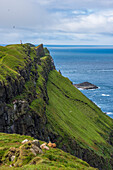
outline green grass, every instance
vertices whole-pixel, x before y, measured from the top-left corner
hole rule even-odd
[[[47,170],[56,169],[72,169],[87,170],[91,170],[96,169],[91,167],[90,168],[89,164],[84,161],[73,156],[68,153],[66,153],[63,151],[57,148],[50,148],[50,150],[43,150],[43,154],[38,154],[35,156],[31,155],[33,154],[29,152],[30,145],[27,145],[27,143],[23,145],[21,143],[24,139],[28,139],[32,141],[33,139],[32,137],[14,134],[10,134],[0,133],[0,161],[1,163],[0,168],[1,170],[5,169],[9,169],[10,164],[11,166],[13,163],[8,159],[7,155],[10,154],[10,148],[18,148],[17,150],[16,157],[14,161],[15,166],[18,166],[10,168],[11,169],[20,169],[33,170],[37,169],[42,170],[49,169]],[[19,154],[19,149],[20,151],[20,157]],[[41,140],[40,143],[43,143]]]
[[[25,135],[13,134],[0,133],[0,149],[4,148],[8,148],[7,149],[11,147],[11,146],[14,147],[19,147],[20,146],[22,141],[27,138],[26,137]],[[28,136],[27,137],[28,140],[32,140],[35,138]]]
[[[46,102],[48,101],[48,97],[46,93],[46,82],[48,77],[49,71],[51,64],[51,60],[50,56],[43,56],[45,57],[41,57],[40,61],[40,65],[38,65],[38,70],[37,68],[38,74],[38,79],[36,83],[36,87],[37,99],[33,100],[33,101],[30,106],[31,109],[41,117],[43,117],[44,112],[45,114]]]
[[[79,142],[79,143],[82,147],[89,148],[93,150],[100,155],[104,157],[110,157],[110,152],[112,152],[113,150],[112,146],[107,142],[113,123],[113,120],[106,115],[92,102],[82,94],[79,90],[75,88],[67,78],[65,78],[60,74],[56,71],[55,70],[50,72],[47,84],[47,88],[49,99],[49,105],[47,105],[46,109],[46,113],[48,120],[48,127],[51,128],[50,131],[55,132],[66,140],[65,135],[74,139]],[[103,150],[105,150],[104,154]]]
[[[35,49],[29,47],[29,45],[21,45],[17,44],[15,45],[9,45],[5,47],[0,46],[0,81],[5,83],[6,85],[7,83],[7,77],[10,76],[14,78],[15,79],[17,79],[17,76],[21,76],[20,75],[18,71],[24,69],[26,69],[26,67],[30,62],[34,62],[33,61],[36,56],[36,54]],[[29,57],[30,55],[30,59]]]
[[[73,154],[75,154],[74,148],[76,151],[75,145],[71,147],[70,146],[71,141],[75,141],[80,147],[85,149],[92,150],[98,155],[109,159],[113,153],[113,147],[109,143],[109,136],[112,129],[113,120],[105,114],[92,102],[87,98],[78,90],[73,86],[71,82],[68,78],[64,78],[61,74],[54,70],[51,61],[51,57],[48,50],[45,47],[44,52],[41,44],[36,49],[41,47],[40,55],[37,59],[35,48],[28,45],[24,44],[25,45],[9,45],[5,47],[0,47],[0,84],[10,86],[14,82],[23,80],[23,77],[19,74],[20,70],[26,71],[29,64],[31,65],[30,72],[29,80],[25,81],[23,92],[17,96],[13,96],[13,97],[7,105],[7,107],[12,107],[12,101],[17,99],[27,100],[29,104],[29,110],[27,113],[28,115],[32,113],[37,114],[43,121],[44,117],[45,119],[44,114],[47,118],[47,125],[46,127],[50,135],[53,134],[56,136],[56,141],[59,148],[68,147],[67,151]],[[58,154],[52,149],[43,155],[37,157],[36,165],[25,165],[24,168],[29,169],[39,168],[43,169],[48,168],[55,169],[55,167],[62,169],[64,168],[71,169],[75,169],[79,168],[84,169],[81,165],[76,164],[71,160],[67,161],[64,157],[65,153],[57,149]],[[11,137],[1,133],[0,144],[0,160],[10,146],[14,145],[15,147],[19,147],[24,136],[19,138],[16,134],[12,135]],[[57,160],[61,152],[64,154],[57,162]],[[29,162],[31,158],[30,155],[25,162]],[[69,155],[73,160],[73,158]]]

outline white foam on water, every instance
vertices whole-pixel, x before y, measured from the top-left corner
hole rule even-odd
[[[97,90],[95,89],[87,89],[90,90]]]
[[[112,115],[113,113],[112,112],[108,112],[105,114],[110,115]]]
[[[111,96],[108,94],[102,94],[102,96]]]
[[[81,90],[83,90],[85,89],[79,88],[77,89]]]
[[[101,106],[95,102],[93,102],[94,104],[100,108],[101,108]]]
[[[113,72],[113,69],[107,69],[109,70],[102,69],[104,70],[97,70],[95,71],[102,72]]]

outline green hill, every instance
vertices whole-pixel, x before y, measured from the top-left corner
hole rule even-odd
[[[51,148],[48,150],[46,150],[42,149],[43,153],[39,153],[36,155],[33,154],[30,150],[30,144],[32,143],[33,139],[32,137],[28,136],[13,134],[12,135],[10,134],[0,133],[0,169],[2,170],[11,169],[36,170],[36,169],[39,170],[58,169],[70,169],[91,170],[96,169],[91,167],[90,168],[89,164],[73,156],[68,153],[66,153],[63,151],[57,148]],[[26,139],[27,139],[31,142],[28,142],[24,144],[22,144],[22,141]],[[40,141],[40,144],[44,142]]]
[[[20,45],[9,45],[5,47],[0,46],[0,132],[11,133],[15,133],[25,135],[29,135],[38,139],[49,142],[49,140],[56,143],[57,147],[78,157],[87,162],[92,166],[103,170],[109,169],[109,170],[113,168],[113,124],[113,120],[100,110],[95,104],[82,94],[79,90],[74,87],[69,79],[64,77],[58,72],[55,69],[54,63],[52,57],[51,57],[47,48],[43,48],[42,44],[37,47],[27,44]]]
[[[56,71],[51,71],[49,75],[47,86],[48,93],[49,99],[49,105],[47,105],[47,107],[46,112],[48,120],[48,126],[50,129],[51,133],[55,133],[57,140],[55,140],[59,143],[59,147],[81,158],[87,160],[89,156],[90,157],[90,161],[89,161],[94,167],[97,162],[101,162],[101,166],[104,162],[102,163],[101,157],[105,158],[107,164],[106,168],[108,168],[109,164],[108,158],[110,159],[113,152],[113,148],[109,141],[110,139],[110,135],[113,122],[111,118],[110,118],[99,109],[96,105],[83,95],[80,91],[75,88],[67,78],[65,78],[60,74]],[[96,155],[98,155],[97,157],[96,159]],[[88,151],[90,150],[91,152]]]

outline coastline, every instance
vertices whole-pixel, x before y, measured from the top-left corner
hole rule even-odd
[[[95,45],[94,47],[92,46],[86,46],[80,45],[82,46],[66,45],[47,45],[50,52],[53,57],[56,67],[56,69],[61,71],[62,75],[69,78],[73,83],[74,84],[87,81],[98,86],[100,88],[93,90],[95,89],[91,89],[87,91],[80,89],[79,90],[83,93],[91,100],[97,103],[97,105],[101,108],[103,112],[108,113],[110,112],[113,113],[113,109],[111,106],[113,102],[113,93],[112,88],[113,80],[111,79],[113,72],[113,50],[111,45],[107,46],[101,46]],[[109,114],[110,117],[113,118],[113,114]]]

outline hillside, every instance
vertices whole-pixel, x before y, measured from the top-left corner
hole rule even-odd
[[[29,135],[38,139],[49,142],[49,140],[56,143],[59,148],[76,156],[84,160],[94,167],[101,169],[113,169],[113,164],[113,120],[104,113],[91,101],[86,97],[77,89],[73,86],[69,79],[64,77],[59,73],[55,69],[54,63],[52,57],[51,57],[47,48],[43,48],[42,44],[37,47],[32,47],[28,44],[23,44],[21,45],[9,45],[5,47],[0,46],[0,132],[11,133],[15,133],[25,135]]]
[[[57,148],[50,148],[49,146],[49,150],[46,150],[42,149],[42,152],[44,153],[38,153],[35,155],[32,153],[30,149],[34,138],[28,136],[12,134],[6,134],[0,133],[0,168],[1,170],[10,169],[17,169],[22,170],[20,169],[29,170],[27,169],[33,170],[40,169],[38,170],[57,169],[78,169],[83,170],[81,169],[87,170],[91,170],[96,169],[89,166],[88,163],[85,162]],[[26,139],[30,140],[22,145],[22,141]],[[41,144],[45,142],[40,141],[40,145]]]
[[[93,103],[87,98],[77,89],[75,88],[67,78],[65,78],[56,71],[51,71],[49,75],[47,86],[48,95],[49,97],[49,105],[47,105],[47,112],[46,112],[49,123],[49,127],[53,127],[51,129],[52,133],[56,132],[55,133],[57,140],[55,140],[59,143],[59,147],[66,151],[67,151],[75,155],[84,160],[88,160],[88,161],[92,166],[96,167],[97,163],[101,166],[103,166],[105,160],[102,159],[102,157],[107,160],[106,161],[106,168],[108,168],[109,164],[108,158],[110,159],[113,152],[113,148],[110,144],[110,136],[112,124],[113,123],[111,119],[105,114]],[[101,167],[102,169],[105,167]]]

